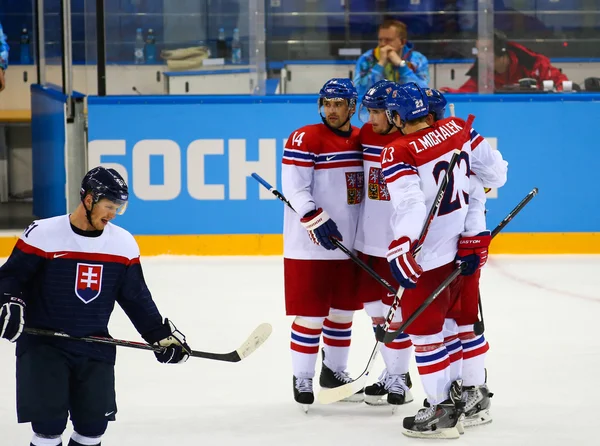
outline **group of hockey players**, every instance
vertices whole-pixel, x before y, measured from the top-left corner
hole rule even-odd
[[[347,370],[354,312],[364,309],[376,327],[383,324],[395,297],[337,248],[338,241],[356,251],[358,257],[389,283],[404,290],[389,331],[395,331],[462,262],[463,273],[432,302],[395,340],[380,347],[386,367],[378,381],[345,400],[378,404],[402,405],[413,401],[409,369],[413,354],[426,396],[423,408],[403,421],[404,434],[414,437],[456,438],[468,427],[491,422],[490,401],[484,359],[489,347],[483,335],[473,332],[478,320],[479,269],[486,263],[491,234],[485,222],[485,188],[500,187],[506,182],[507,164],[499,153],[464,120],[446,114],[446,99],[438,90],[424,89],[413,83],[400,85],[383,79],[370,88],[358,106],[357,92],[350,79],[331,79],[320,89],[318,106],[323,123],[301,127],[290,135],[284,148],[282,172],[283,193],[294,208],[284,210],[284,272],[286,313],[295,317],[291,329],[291,344],[294,399],[306,409],[314,400],[313,380],[322,337],[322,364],[319,382],[321,388],[333,388],[352,382]],[[444,175],[448,174],[448,185],[417,256],[413,252]],[[360,130],[351,125],[350,120],[357,109],[364,124]],[[450,161],[456,148],[461,152],[451,172]]]

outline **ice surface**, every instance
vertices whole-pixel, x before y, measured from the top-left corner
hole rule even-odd
[[[233,258],[160,257],[144,259],[145,277],[163,315],[172,319],[185,334],[195,350],[228,351],[237,348],[260,322],[270,322],[274,328],[272,336],[258,351],[240,363],[223,363],[193,358],[183,365],[160,365],[151,353],[123,348],[118,351],[117,372],[118,421],[110,424],[103,446],[290,445],[414,445],[437,441],[408,439],[401,434],[402,417],[415,414],[424,396],[414,364],[411,370],[415,402],[400,408],[393,417],[389,408],[356,404],[314,405],[305,416],[293,401],[289,343],[291,318],[284,316],[282,261],[279,257],[241,257]],[[493,424],[468,430],[458,441],[464,445],[599,445],[596,425],[599,421],[600,375],[600,256],[493,256],[482,277],[486,336],[491,346],[487,363],[490,389],[496,394],[492,401]],[[16,424],[13,346],[5,341],[0,342],[0,441],[1,446],[29,445],[30,426]],[[369,319],[362,311],[355,318],[349,371],[354,375],[363,370],[374,342]],[[114,337],[136,340],[140,339],[120,308],[114,313],[109,330]],[[384,364],[379,359],[371,374],[375,380]],[[64,438],[68,444],[69,426]]]

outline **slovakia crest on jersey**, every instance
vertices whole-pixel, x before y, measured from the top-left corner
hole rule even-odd
[[[89,303],[95,299],[100,295],[102,282],[103,265],[97,265],[81,263],[77,263],[77,268],[75,288],[75,293],[79,299],[81,299],[85,304]]]

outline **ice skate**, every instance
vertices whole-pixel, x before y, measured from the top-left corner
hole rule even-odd
[[[464,411],[464,418],[463,423],[466,428],[487,424],[493,421],[490,414],[491,398],[494,395],[488,390],[487,383],[479,386],[472,386],[464,387],[463,390],[466,396],[466,401]]]
[[[413,397],[410,391],[412,384],[409,373],[394,375],[390,375],[385,369],[377,382],[365,388],[365,403],[373,406],[388,405],[396,406],[408,403],[413,401]],[[393,410],[394,413],[396,407]]]
[[[323,351],[323,361],[319,381],[319,385],[323,388],[335,388],[346,384],[352,381],[352,379],[346,371],[335,372],[327,367],[324,362],[325,356]],[[364,389],[361,390],[350,396],[340,401],[342,402],[364,402]]]
[[[294,398],[296,402],[300,405],[305,414],[306,412],[307,414],[309,406],[314,403],[313,382],[312,378],[297,378],[293,375],[293,384]]]

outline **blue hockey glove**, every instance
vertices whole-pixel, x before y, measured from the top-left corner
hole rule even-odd
[[[423,272],[422,268],[418,264],[412,254],[410,239],[407,237],[402,237],[390,243],[387,257],[393,276],[403,288],[408,289],[415,288],[417,280]]]
[[[342,236],[338,229],[336,224],[322,208],[319,208],[308,213],[301,219],[301,223],[308,232],[310,238],[315,244],[323,246],[326,250],[334,250],[337,248],[334,244],[331,239],[343,240]]]

